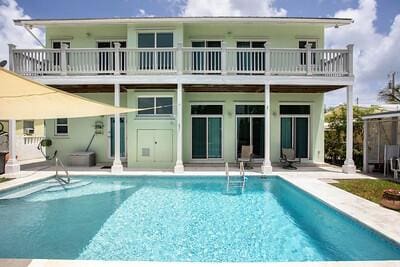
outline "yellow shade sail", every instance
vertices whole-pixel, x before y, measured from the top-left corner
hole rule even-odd
[[[72,94],[47,86],[31,80],[27,79],[7,70],[0,68],[0,120],[9,120],[13,119],[17,120],[40,119],[70,118],[87,117],[105,115],[109,115],[117,113],[123,113],[136,111],[137,109],[119,108]]]

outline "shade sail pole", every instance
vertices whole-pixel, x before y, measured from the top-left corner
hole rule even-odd
[[[114,115],[114,143],[115,141],[114,148],[114,159],[113,164],[111,170],[112,173],[122,173],[123,169],[123,167],[120,158],[120,114],[121,113],[117,112]],[[120,84],[115,84],[114,87],[114,103],[115,107],[119,107],[120,105]]]
[[[9,158],[5,166],[5,172],[7,176],[14,176],[19,174],[20,170],[20,165],[17,159],[16,150],[16,120],[10,120],[9,123],[9,128],[8,132],[9,138]]]

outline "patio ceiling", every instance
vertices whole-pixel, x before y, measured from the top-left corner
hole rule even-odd
[[[264,85],[244,85],[230,84],[226,85],[204,84],[184,84],[183,87],[186,92],[236,92],[259,93],[264,92]],[[276,93],[323,93],[338,89],[343,88],[343,85],[301,85],[271,85],[271,92]],[[113,85],[101,84],[88,84],[86,85],[55,85],[53,86],[59,89],[71,93],[92,93],[113,92],[114,89]],[[141,90],[175,90],[178,86],[175,84],[139,84],[125,85],[121,84],[121,91],[130,89]]]

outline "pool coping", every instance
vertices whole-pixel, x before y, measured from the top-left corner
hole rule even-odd
[[[398,212],[386,209],[377,204],[352,194],[329,184],[328,181],[333,179],[372,178],[367,176],[359,174],[351,175],[340,173],[329,173],[323,171],[319,172],[274,172],[267,176],[278,176],[291,184],[304,191],[338,211],[350,217],[360,223],[368,227],[392,241],[400,246],[400,213]],[[34,267],[59,266],[105,266],[103,267],[116,266],[165,266],[213,266],[217,265],[224,266],[236,265],[245,267],[266,266],[362,266],[400,266],[400,260],[396,261],[354,261],[308,262],[274,262],[252,263],[209,263],[187,262],[158,262],[114,261],[93,261],[71,260],[29,259],[0,259],[0,266],[14,266]],[[172,172],[156,171],[126,171],[121,174],[114,174],[104,171],[70,171],[71,176],[87,175],[104,176],[207,176],[225,176],[224,171],[193,171],[176,174]],[[54,171],[41,171],[25,177],[1,183],[0,186],[0,194],[4,191],[11,190],[32,183],[48,179],[54,176]],[[247,172],[245,176],[258,176],[263,175],[258,172]],[[239,172],[231,172],[231,175],[239,175]]]

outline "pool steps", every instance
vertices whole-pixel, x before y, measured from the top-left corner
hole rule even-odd
[[[226,189],[226,193],[228,194],[235,195],[243,193],[245,188],[247,177],[245,177],[244,168],[243,162],[240,162],[240,176],[238,177],[230,177],[229,172],[229,167],[228,163],[225,163],[225,173],[227,181]]]
[[[4,195],[4,196],[0,197],[0,200],[22,198],[40,191],[53,192],[76,188],[80,187],[85,186],[91,183],[92,182],[84,182],[80,180],[74,180],[76,179],[72,180],[71,180],[69,184],[64,184],[54,180],[49,180],[32,187],[31,187]]]

